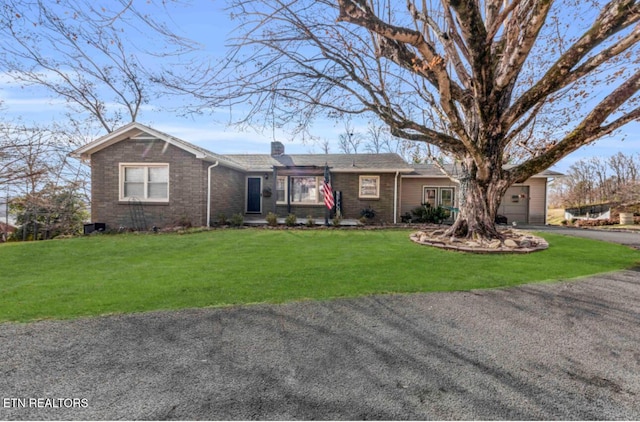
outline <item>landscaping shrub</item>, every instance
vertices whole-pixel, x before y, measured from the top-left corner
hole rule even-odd
[[[315,220],[311,215],[307,215],[307,219],[306,223],[305,223],[307,227],[314,227],[315,225]]]
[[[221,226],[227,225],[228,223],[228,221],[226,216],[224,213],[220,213],[218,216],[218,224]]]
[[[244,218],[242,214],[238,213],[231,215],[230,224],[234,227],[239,227],[243,225],[244,223]]]
[[[368,207],[361,210],[360,213],[361,217],[363,217],[367,219],[371,219],[375,218],[376,214],[376,211],[370,206],[368,206]]]
[[[407,212],[406,212],[402,215],[401,216],[401,222],[404,223],[411,223],[412,221],[412,217],[411,213]]]
[[[411,212],[413,216],[412,221],[420,223],[432,223],[439,224],[443,221],[447,219],[450,215],[449,211],[439,206],[437,207],[433,207],[428,203],[426,203],[421,206],[414,208]]]
[[[297,222],[297,218],[295,214],[289,214],[285,219],[285,225],[289,227],[291,227],[295,226]]]
[[[370,206],[366,207],[360,211],[360,216],[359,220],[361,224],[365,225],[370,223],[374,219],[376,215],[376,211]]]
[[[278,222],[277,221],[277,216],[275,213],[271,212],[270,212],[266,215],[266,219],[268,226],[274,227],[277,226]]]

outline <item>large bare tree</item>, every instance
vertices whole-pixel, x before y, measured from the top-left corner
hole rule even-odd
[[[493,222],[501,199],[509,185],[522,181],[559,161],[562,157],[640,117],[638,91],[640,87],[639,40],[640,5],[634,0],[589,1],[557,0],[409,0],[402,2],[387,0],[232,0],[231,12],[240,24],[226,61],[212,75],[202,76],[192,85],[173,83],[174,87],[200,96],[206,106],[230,106],[242,114],[241,123],[258,123],[266,114],[265,121],[306,129],[317,116],[374,115],[385,123],[395,137],[431,144],[460,163],[461,172],[452,175],[461,185],[460,213],[449,234],[480,238],[501,237]],[[517,166],[505,168],[503,164],[517,156]]]
[[[5,0],[0,9],[0,70],[23,86],[37,86],[46,90],[51,97],[65,100],[71,117],[76,119],[81,115],[93,120],[109,133],[122,124],[136,121],[141,109],[155,93],[150,69],[154,70],[174,58],[191,52],[195,45],[163,24],[162,17],[169,19],[168,6],[175,2],[134,2],[130,0],[112,0],[108,2],[98,2],[91,0]]]

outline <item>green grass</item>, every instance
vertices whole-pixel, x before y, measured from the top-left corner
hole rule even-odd
[[[543,235],[551,245],[548,250],[527,255],[471,255],[417,245],[408,240],[409,230],[358,231],[350,230],[268,230],[246,229],[213,231],[187,235],[129,235],[88,237],[64,240],[0,245],[3,270],[0,283],[0,321],[27,321],[52,318],[59,319],[105,314],[266,302],[275,303],[296,300],[347,297],[380,293],[402,293],[461,290],[509,286],[534,282],[563,280],[630,267],[640,262],[640,252],[622,246],[549,234]]]

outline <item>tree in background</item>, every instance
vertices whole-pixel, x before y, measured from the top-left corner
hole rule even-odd
[[[22,124],[2,124],[0,128],[0,144],[7,153],[0,156],[0,185],[9,200],[11,214],[15,215],[17,224],[21,225],[21,230],[14,235],[14,239],[42,239],[54,237],[61,234],[78,233],[78,226],[87,218],[86,207],[88,200],[88,168],[76,160],[69,158],[69,152],[86,142],[86,136],[79,136],[80,127],[54,127],[29,126]],[[39,232],[38,226],[45,230]]]
[[[0,8],[0,70],[20,84],[45,88],[55,98],[63,99],[69,109],[69,117],[76,119],[79,114],[94,120],[103,130],[110,132],[119,126],[136,120],[142,106],[147,104],[153,92],[153,77],[145,68],[150,65],[157,67],[158,63],[191,51],[191,43],[172,32],[163,24],[151,17],[158,14],[167,15],[165,3],[158,7],[151,2],[136,3],[125,0],[116,0],[103,4],[90,0],[27,1],[6,0]]]
[[[0,8],[0,72],[22,86],[43,88],[53,99],[62,99],[67,112],[65,120],[43,125],[4,121],[0,126],[0,186],[14,197],[12,207],[24,229],[44,227],[44,237],[77,232],[79,219],[86,218],[86,211],[76,202],[82,200],[89,204],[89,169],[79,161],[69,157],[69,152],[102,134],[137,119],[141,109],[161,88],[155,84],[155,76],[149,70],[184,61],[184,56],[194,50],[192,43],[171,31],[159,18],[171,16],[167,6],[175,2],[134,2],[127,0],[100,2],[89,0],[26,1],[6,0]],[[41,233],[32,232],[32,238],[42,238]]]
[[[579,160],[570,167],[565,177],[555,179],[550,192],[550,202],[553,206],[566,208],[605,203],[635,203],[640,202],[640,155],[626,155],[620,152],[608,158],[597,157]]]
[[[13,199],[10,205],[11,212],[15,215],[18,228],[13,235],[14,240],[41,240],[51,239],[63,235],[77,235],[82,233],[84,223],[89,216],[84,202],[75,185],[56,186],[52,184],[47,184],[40,190]]]
[[[344,123],[344,133],[341,133],[338,137],[338,146],[341,153],[346,154],[357,154],[360,147],[364,139],[363,135],[355,130],[351,119],[347,119]]]
[[[242,111],[238,124],[269,122],[303,131],[319,116],[340,118],[346,115],[370,115],[385,123],[395,137],[433,145],[459,163],[462,169],[456,180],[461,186],[460,211],[449,235],[482,238],[501,238],[494,222],[501,198],[511,184],[523,181],[559,161],[568,154],[639,118],[638,93],[640,87],[639,52],[640,26],[640,4],[633,0],[590,1],[442,0],[438,2],[374,0],[231,0],[230,12],[240,24],[226,60],[210,74],[202,74],[191,84],[168,72],[162,78],[178,91],[198,96],[203,108],[225,105]],[[519,159],[514,167],[502,167],[517,153]]]

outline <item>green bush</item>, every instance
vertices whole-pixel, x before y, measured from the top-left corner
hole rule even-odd
[[[375,218],[376,214],[376,211],[370,206],[368,206],[368,207],[361,210],[360,213],[361,217],[363,217],[367,219],[371,219]]]
[[[307,219],[306,223],[305,223],[307,227],[314,227],[315,225],[315,220],[311,215],[307,215]]]
[[[220,213],[218,216],[218,224],[222,226],[229,224],[226,216],[224,213]]]
[[[289,214],[285,219],[285,225],[291,227],[295,226],[297,222],[297,218],[295,214]]]
[[[244,218],[242,214],[238,213],[231,215],[230,224],[234,227],[239,227],[243,225],[244,223]]]
[[[266,220],[268,225],[272,227],[273,227],[277,226],[278,222],[277,221],[277,215],[272,212],[269,212],[266,216]]]
[[[422,206],[414,208],[411,212],[413,216],[412,221],[420,223],[432,223],[439,224],[443,221],[449,218],[451,212],[439,206],[437,207],[433,207],[428,203],[423,203]]]

